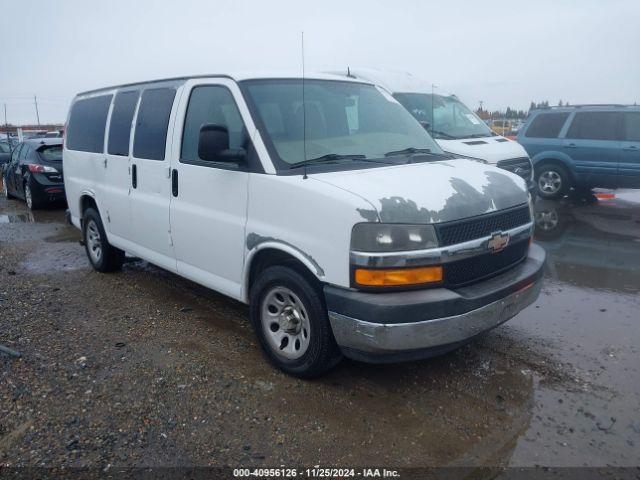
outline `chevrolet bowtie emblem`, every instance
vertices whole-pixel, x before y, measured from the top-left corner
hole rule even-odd
[[[489,249],[492,253],[496,253],[502,251],[509,243],[510,237],[508,233],[496,232],[491,235],[487,245]]]

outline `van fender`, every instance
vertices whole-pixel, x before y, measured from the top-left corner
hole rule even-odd
[[[248,234],[246,242],[248,252],[245,257],[242,289],[241,296],[248,303],[249,291],[249,282],[252,263],[257,253],[263,250],[268,249],[279,250],[293,257],[302,263],[319,281],[324,281],[325,273],[318,263],[308,254],[299,248],[285,241],[270,237],[263,237],[257,234]]]

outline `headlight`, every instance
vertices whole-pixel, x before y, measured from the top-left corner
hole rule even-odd
[[[438,246],[435,230],[432,225],[385,224],[377,223],[361,223],[355,225],[352,232],[351,241],[351,250],[362,252],[391,252],[417,250],[433,248]]]
[[[489,162],[483,159],[467,156],[453,153],[449,152],[446,153],[450,153],[458,158],[466,159],[478,162],[484,164],[489,164]]]

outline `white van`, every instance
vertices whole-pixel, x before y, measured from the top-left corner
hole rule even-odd
[[[454,95],[444,93],[440,88],[434,89],[431,84],[408,73],[400,72],[391,72],[369,68],[349,69],[344,75],[373,83],[382,87],[392,94],[429,132],[443,150],[457,156],[471,159],[502,168],[517,174],[526,180],[530,193],[535,197],[537,191],[533,176],[532,163],[525,149],[518,143],[497,134],[480,118]]]
[[[66,189],[72,223],[82,230],[88,258],[98,272],[119,270],[126,252],[250,305],[250,317],[261,345],[271,362],[290,374],[308,377],[327,371],[344,355],[361,360],[385,362],[424,357],[447,351],[508,320],[538,297],[545,253],[530,242],[533,228],[530,197],[521,177],[480,163],[445,155],[420,124],[388,94],[372,84],[333,76],[211,76],[170,79],[111,87],[79,94],[73,101],[67,123],[63,156]]]

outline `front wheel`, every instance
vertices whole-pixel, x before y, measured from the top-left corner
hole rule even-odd
[[[319,376],[334,367],[341,360],[341,355],[332,333],[321,289],[295,270],[285,266],[273,266],[264,270],[253,284],[250,295],[250,315],[252,324],[264,353],[273,364],[288,374],[303,378],[309,378]]]
[[[8,188],[6,176],[2,178],[3,190],[3,196],[4,194],[5,198],[10,199],[15,198],[9,193]]]
[[[536,169],[536,180],[538,189],[538,193],[542,198],[551,199],[561,198],[563,196],[567,193],[570,187],[570,177],[566,169],[560,165],[550,164],[545,164]]]
[[[119,270],[122,266],[124,259],[124,252],[110,245],[107,238],[99,213],[93,208],[88,208],[84,213],[82,225],[83,229],[83,238],[87,255],[91,264],[95,270],[105,273]]]

